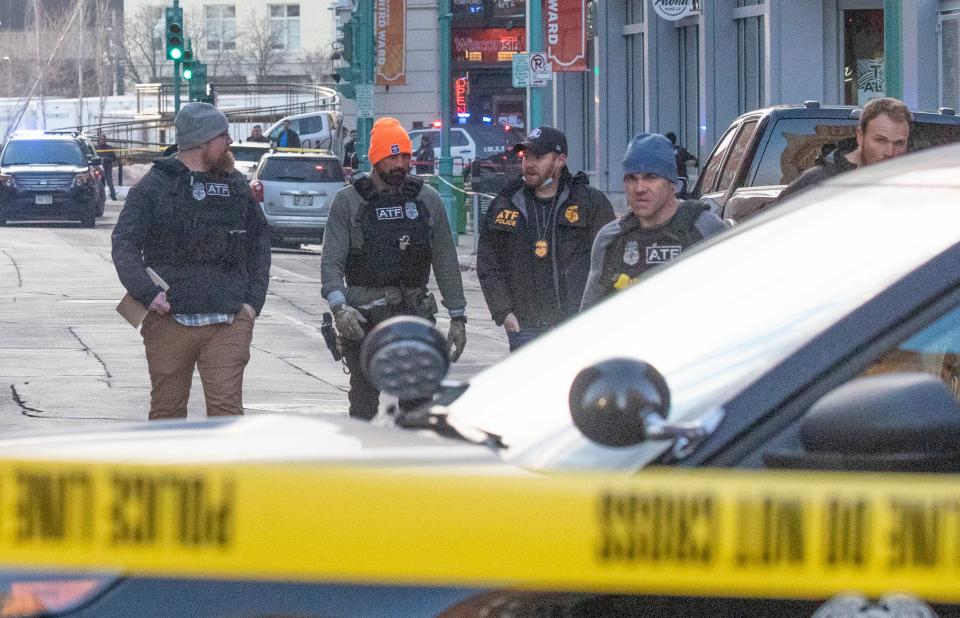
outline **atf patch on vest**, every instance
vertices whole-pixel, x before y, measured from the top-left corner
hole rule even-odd
[[[229,187],[227,184],[217,183],[207,183],[205,188],[207,196],[208,195],[223,197],[229,197],[230,195]]]
[[[206,196],[206,192],[203,183],[194,183],[192,189],[192,195],[194,199],[198,201],[203,200]]]
[[[646,264],[661,264],[666,263],[674,259],[680,254],[682,247],[678,245],[668,245],[660,246],[655,244],[646,248]]]
[[[567,221],[571,223],[576,223],[580,218],[579,211],[578,213],[579,205],[571,205],[566,208],[564,215]]]
[[[419,213],[415,202],[407,201],[404,207],[404,212],[407,218],[412,220],[416,219]]]
[[[403,219],[403,209],[399,206],[392,206],[390,207],[386,207],[376,208],[376,217],[378,221]]]
[[[516,227],[519,215],[519,211],[515,210],[501,210],[496,217],[495,224],[505,226]]]

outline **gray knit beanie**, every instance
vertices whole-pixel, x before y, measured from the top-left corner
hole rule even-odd
[[[672,145],[664,135],[640,133],[633,138],[628,145],[623,161],[624,174],[641,174],[648,173],[658,175],[674,183],[678,182],[676,160]]]
[[[183,151],[192,149],[201,146],[212,139],[228,131],[229,124],[225,115],[211,104],[200,102],[191,102],[181,108],[175,119],[178,150]]]

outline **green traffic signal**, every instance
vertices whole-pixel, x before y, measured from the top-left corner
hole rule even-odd
[[[166,52],[167,58],[178,62],[184,55],[183,16],[182,8],[177,7],[168,7],[165,11],[165,30]]]
[[[191,80],[193,77],[193,71],[191,66],[187,65],[188,66],[184,66],[183,73],[182,75],[185,80]]]

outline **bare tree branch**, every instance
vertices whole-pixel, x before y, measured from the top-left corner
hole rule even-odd
[[[287,49],[278,46],[281,40],[282,32],[272,30],[270,19],[266,17],[259,18],[251,17],[246,21],[242,32],[237,41],[238,61],[237,65],[247,62],[251,63],[258,82],[263,81],[268,74],[275,74],[277,65],[286,61],[287,55]]]

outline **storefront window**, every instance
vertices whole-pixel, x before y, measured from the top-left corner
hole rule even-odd
[[[871,99],[885,96],[884,48],[883,12],[880,8],[866,10],[846,10],[843,14],[844,56],[844,104],[861,106]]]

